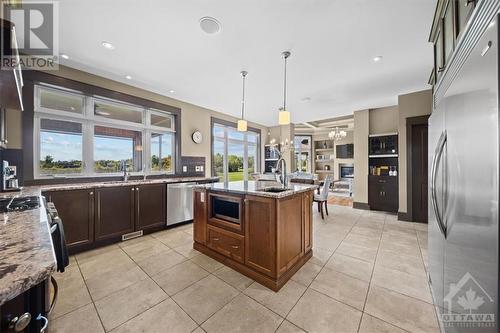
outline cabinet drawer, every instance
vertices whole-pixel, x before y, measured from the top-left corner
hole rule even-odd
[[[210,226],[208,228],[208,241],[207,245],[212,249],[224,255],[240,262],[244,262],[244,240],[243,236],[228,232],[224,230],[214,228]]]

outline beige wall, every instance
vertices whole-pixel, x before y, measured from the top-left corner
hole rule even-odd
[[[368,146],[369,124],[369,110],[363,110],[354,112],[354,154],[355,174],[353,190],[354,194],[354,202],[363,203],[368,203]]]
[[[334,172],[334,179],[339,179],[340,175],[339,174],[339,164],[354,164],[354,158],[350,159],[343,159],[337,158],[336,149],[335,149],[333,154],[334,156],[334,164],[332,169]],[[340,140],[335,142],[335,146],[339,145],[350,144],[354,144],[354,131],[347,131],[347,136]],[[328,133],[317,134],[313,135],[313,140],[329,140]],[[313,170],[315,165],[314,160],[313,161]],[[316,156],[313,156],[313,159],[316,159]],[[353,148],[356,150],[356,147]]]
[[[399,122],[398,126],[399,136],[398,140],[399,150],[399,212],[403,213],[407,213],[407,165],[406,161],[407,157],[406,150],[406,118],[419,116],[428,115],[432,112],[432,90],[431,89],[398,96],[399,112]]]
[[[369,116],[369,134],[373,134],[396,133],[398,130],[398,105],[394,106],[386,107],[374,109],[370,109]]]
[[[210,175],[211,169],[211,117],[214,117],[234,122],[236,122],[237,118],[230,116],[211,110],[154,93],[149,91],[134,87],[115,81],[64,66],[60,66],[59,72],[51,71],[50,74],[56,75],[70,79],[93,85],[135,96],[157,102],[177,107],[181,109],[181,130],[182,134],[181,141],[181,154],[184,156],[202,156],[206,158],[205,170],[207,175]],[[11,139],[11,135],[14,142],[18,142],[21,135],[21,127],[19,122],[13,120],[9,124],[9,143]],[[267,127],[257,124],[249,122],[249,126],[261,129],[261,140],[262,150],[267,138]],[[195,130],[199,130],[203,136],[203,142],[200,144],[196,144],[191,140],[191,135]]]

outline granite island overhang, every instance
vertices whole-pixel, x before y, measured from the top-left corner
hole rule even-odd
[[[302,184],[291,184],[285,190],[280,183],[265,181],[242,181],[226,183],[215,183],[196,186],[194,193],[194,248],[199,251],[215,259],[277,292],[312,256],[312,207],[313,193],[317,186]]]

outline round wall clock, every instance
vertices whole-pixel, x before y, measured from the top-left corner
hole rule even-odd
[[[196,131],[192,133],[192,138],[193,142],[197,143],[195,144],[199,144],[201,143],[203,139],[202,134],[200,131]]]

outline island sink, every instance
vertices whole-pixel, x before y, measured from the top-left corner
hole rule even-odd
[[[312,204],[314,185],[292,185],[288,188],[274,186],[263,186],[258,182],[249,181],[245,182],[219,183],[195,186],[194,197],[194,248],[275,291],[279,290],[290,278],[312,255]]]

